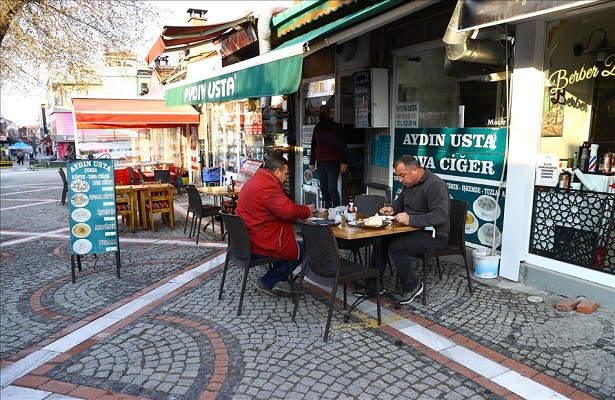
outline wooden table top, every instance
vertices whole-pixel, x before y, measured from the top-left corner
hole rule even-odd
[[[173,185],[162,183],[164,184],[156,184],[134,185],[115,185],[116,189],[127,189],[131,187],[135,190],[137,191],[142,190],[146,190],[151,187],[151,188],[156,189],[166,189],[170,186],[172,186]]]
[[[378,237],[383,236],[420,230],[420,228],[405,225],[393,220],[391,224],[384,227],[378,228],[355,226],[350,225],[346,222],[332,228],[335,237],[342,239],[352,240]],[[315,213],[314,216],[318,217],[327,218],[327,213]],[[357,214],[357,219],[370,217],[362,214]]]
[[[201,193],[209,195],[218,196],[236,196],[240,193],[240,188],[236,186],[234,190],[230,190],[225,186],[204,186],[202,187],[197,187],[197,190]]]

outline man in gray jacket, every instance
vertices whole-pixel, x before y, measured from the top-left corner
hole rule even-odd
[[[413,301],[415,297],[423,292],[423,283],[417,279],[412,263],[413,256],[446,247],[450,230],[450,197],[447,185],[440,177],[421,167],[417,159],[409,155],[404,155],[394,162],[393,166],[397,177],[403,186],[402,191],[390,206],[384,206],[379,213],[386,215],[395,215],[395,220],[401,223],[423,229],[395,236],[390,239],[383,239],[382,245],[381,258],[376,265],[380,265],[381,271],[385,267],[387,252],[397,269],[401,286],[401,293],[398,298],[400,304],[407,304]]]

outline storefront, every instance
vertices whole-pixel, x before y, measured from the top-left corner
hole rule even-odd
[[[199,113],[190,106],[167,107],[162,99],[112,99],[90,98],[73,98],[74,116],[74,139],[75,155],[82,156],[108,154],[119,165],[129,165],[137,167],[147,167],[161,164],[182,166],[187,170],[197,163],[189,150],[196,138],[193,134],[200,120]]]
[[[493,65],[478,64],[462,69],[444,65],[444,70],[459,78],[447,87],[443,77],[430,78],[423,70],[428,44],[407,49],[404,54],[409,62],[420,61],[421,91],[431,93],[416,105],[419,126],[429,126],[434,119],[424,111],[434,111],[440,126],[436,136],[424,136],[425,146],[420,145],[421,136],[409,137],[409,144],[418,141],[417,151],[446,147],[448,143],[443,126],[484,127],[494,130],[493,142],[482,140],[490,136],[485,132],[468,136],[466,149],[459,151],[450,137],[452,147],[437,157],[436,167],[473,168],[467,161],[493,161],[493,168],[483,162],[476,164],[477,171],[486,167],[486,173],[474,178],[466,171],[462,182],[449,182],[453,198],[459,188],[464,196],[484,195],[499,196],[494,204],[495,223],[480,217],[481,211],[471,197],[467,199],[475,218],[470,218],[465,230],[470,242],[489,247],[480,232],[490,223],[495,225],[489,232],[501,248],[500,276],[573,297],[584,295],[608,307],[615,307],[615,255],[613,171],[607,167],[615,144],[615,135],[612,129],[615,118],[612,105],[615,71],[615,48],[610,45],[608,34],[615,16],[615,4],[611,2],[577,2],[573,1],[507,4],[485,10],[478,2],[466,0],[459,3],[475,14],[459,23],[460,32],[468,31],[468,40],[462,45],[475,50],[482,48],[472,40],[488,40],[513,49],[505,65],[511,79],[498,81],[501,71],[492,71]],[[404,83],[399,72],[404,68],[417,69],[416,65],[399,65],[401,57],[397,61],[398,107]],[[503,163],[502,179],[485,182],[487,176],[498,177],[500,159]],[[424,86],[435,80],[444,86]],[[576,167],[584,173],[569,175]],[[396,135],[396,146],[405,145]],[[502,40],[511,36],[510,47]],[[495,53],[473,55],[487,57]],[[499,130],[506,130],[507,134],[500,136]],[[447,159],[457,159],[453,165]],[[435,111],[432,106],[444,107]],[[474,113],[473,106],[482,112]],[[441,67],[430,63],[437,70]],[[586,151],[581,147],[586,142]]]

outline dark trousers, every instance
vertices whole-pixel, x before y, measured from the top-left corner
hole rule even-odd
[[[416,276],[412,262],[413,257],[429,251],[445,248],[449,239],[439,235],[432,237],[432,231],[414,231],[390,237],[386,236],[382,238],[379,251],[372,254],[371,266],[379,266],[381,273],[386,269],[387,257],[390,257],[397,270],[400,281],[401,291],[406,292],[413,290],[417,285],[419,281]]]
[[[341,204],[340,199],[340,195],[337,186],[338,178],[340,171],[340,162],[321,162],[317,161],[317,170],[320,187],[322,194],[323,200],[325,203],[325,208],[337,207]]]
[[[261,282],[267,287],[271,289],[277,282],[289,280],[288,279],[290,271],[294,270],[302,263],[304,251],[303,241],[298,241],[299,249],[300,252],[298,260],[287,260],[273,263],[273,267],[269,269],[265,275],[261,278]],[[261,255],[253,254],[251,258],[260,259],[266,257]],[[291,269],[289,271],[289,265]]]

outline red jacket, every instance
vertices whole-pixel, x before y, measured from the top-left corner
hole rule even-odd
[[[251,253],[285,259],[297,260],[299,256],[299,249],[295,236],[292,221],[301,218],[308,218],[311,214],[310,207],[296,204],[287,197],[283,190],[283,185],[274,173],[264,168],[260,168],[253,177],[242,186],[235,213],[242,217],[247,227],[251,240]]]

